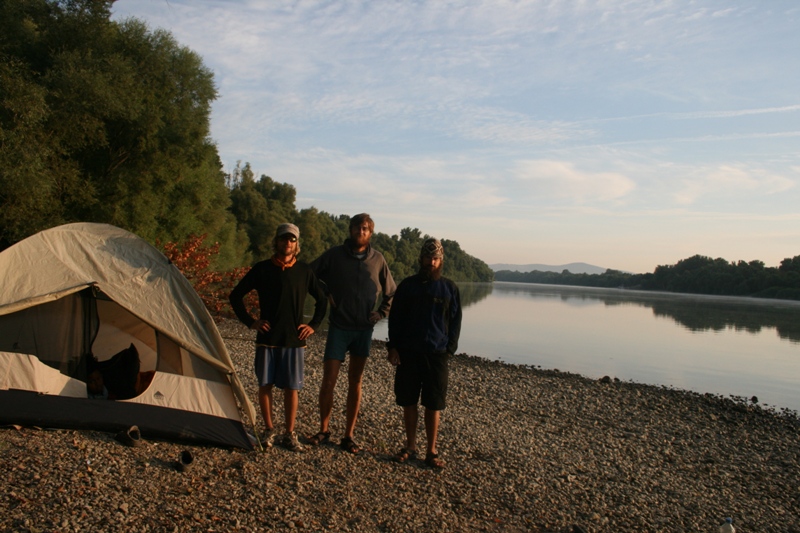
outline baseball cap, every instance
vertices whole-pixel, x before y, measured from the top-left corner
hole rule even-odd
[[[286,234],[290,234],[294,236],[299,239],[299,229],[296,225],[289,223],[284,223],[279,225],[276,231],[275,237],[280,237]]]

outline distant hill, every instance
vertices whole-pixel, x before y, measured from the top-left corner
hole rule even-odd
[[[534,271],[547,272],[563,272],[565,269],[574,274],[602,274],[606,272],[606,268],[596,266],[579,262],[562,265],[528,264],[524,265],[504,264],[490,264],[489,267],[495,272],[503,270],[523,272],[530,272]]]

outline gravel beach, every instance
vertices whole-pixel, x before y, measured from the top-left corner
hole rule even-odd
[[[420,459],[402,465],[391,460],[403,442],[401,411],[393,402],[392,375],[383,344],[375,341],[364,379],[364,393],[356,440],[365,450],[353,457],[332,443],[295,452],[277,446],[260,453],[142,439],[142,446],[126,447],[104,432],[5,427],[0,430],[3,488],[0,498],[0,531],[103,531],[230,531],[315,530],[354,531],[715,532],[726,517],[732,517],[737,532],[800,532],[800,422],[795,412],[765,409],[750,402],[607,379],[593,380],[567,373],[505,364],[460,354],[452,359],[448,410],[443,413],[439,448],[447,467],[441,472],[428,469]],[[307,437],[318,430],[317,396],[322,375],[323,333],[312,336],[307,351],[305,388],[300,394],[298,433]],[[234,321],[224,320],[218,325],[253,402],[257,398],[252,367],[254,334]],[[339,377],[332,428],[336,444],[342,435],[346,374]],[[181,451],[189,450],[195,459],[183,473],[174,467]],[[276,417],[282,427],[282,394],[278,394]],[[424,449],[423,431],[418,447]]]

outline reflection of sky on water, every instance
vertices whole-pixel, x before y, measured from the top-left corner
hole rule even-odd
[[[492,359],[558,369],[597,378],[607,375],[621,379],[726,395],[758,396],[761,403],[800,410],[800,302],[757,301],[739,298],[700,297],[659,293],[502,283],[495,283],[492,292],[464,310],[464,322],[459,351]],[[375,338],[386,338],[386,324],[384,320],[376,330]]]
[[[670,293],[528,284],[516,283],[495,283],[493,293],[497,297],[528,297],[536,299],[557,299],[574,308],[593,305],[618,306],[637,306],[649,308],[655,315],[672,318],[675,322],[693,331],[736,329],[757,333],[763,328],[773,328],[781,338],[800,344],[800,301],[775,300],[720,296],[693,295]]]

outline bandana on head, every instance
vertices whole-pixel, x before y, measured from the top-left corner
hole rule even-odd
[[[420,257],[426,256],[434,258],[443,258],[444,252],[441,242],[437,239],[433,238],[429,238],[424,242],[420,253]]]

